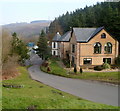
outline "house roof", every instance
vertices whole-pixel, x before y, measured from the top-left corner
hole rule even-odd
[[[67,42],[70,40],[71,35],[71,31],[66,32],[63,36],[60,36],[62,37],[58,40],[60,41]]]
[[[34,42],[30,42],[26,45],[29,47],[34,47],[35,43]]]
[[[77,41],[78,42],[87,42],[99,32],[105,27],[101,27],[99,28],[73,28],[73,30],[75,34]]]
[[[53,36],[53,41],[60,41],[58,40],[62,37],[61,36],[58,31],[54,37]]]
[[[98,33],[105,27],[100,27],[98,28],[73,28],[73,33],[74,31],[77,41],[78,42],[87,42]],[[69,31],[67,32],[62,36],[61,36],[58,31],[57,34],[53,37],[53,41],[60,42],[69,42],[71,35],[71,31]]]

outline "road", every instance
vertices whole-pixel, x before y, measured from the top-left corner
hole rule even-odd
[[[118,86],[113,86],[111,85],[98,82],[94,82],[85,80],[81,80],[68,78],[61,77],[53,75],[48,74],[41,71],[40,70],[40,65],[42,62],[42,61],[37,55],[33,55],[31,58],[31,62],[33,65],[28,70],[30,75],[32,79],[39,81],[45,84],[60,90],[71,94],[79,97],[85,99],[95,102],[100,103],[116,106],[118,106]]]

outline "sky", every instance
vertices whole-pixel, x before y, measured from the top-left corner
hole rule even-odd
[[[53,20],[60,15],[65,14],[68,10],[68,12],[75,11],[75,9],[82,8],[83,8],[87,5],[88,6],[95,4],[94,5],[98,2],[103,2],[104,0],[72,0],[0,0],[0,25],[2,25],[12,23],[28,22],[36,20]]]

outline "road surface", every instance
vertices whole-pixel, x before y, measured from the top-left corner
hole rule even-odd
[[[98,82],[94,82],[85,80],[80,80],[76,79],[66,78],[58,76],[48,74],[41,71],[40,70],[40,65],[42,62],[42,61],[37,55],[33,55],[31,58],[31,62],[33,65],[28,70],[30,75],[32,79],[39,81],[45,84],[53,87],[60,90],[71,94],[94,102],[106,104],[116,106],[118,106],[118,86],[114,86]]]

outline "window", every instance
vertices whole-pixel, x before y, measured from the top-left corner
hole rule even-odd
[[[106,38],[106,34],[104,32],[102,35],[101,33],[101,38]]]
[[[111,64],[111,58],[103,58],[103,62],[105,63],[108,62],[106,63]]]
[[[84,64],[92,64],[92,59],[90,58],[84,58]]]
[[[75,46],[76,45],[72,44],[72,53],[76,52],[75,51]]]
[[[104,50],[106,54],[108,54],[112,53],[112,44],[109,42],[105,44]]]
[[[74,66],[74,57],[72,55],[72,63],[71,61],[72,64],[70,65]]]
[[[53,55],[56,55],[56,51],[53,51]]]
[[[94,44],[94,53],[96,54],[100,54],[101,52],[101,44],[98,42]]]
[[[56,48],[56,43],[54,41],[53,48]]]

